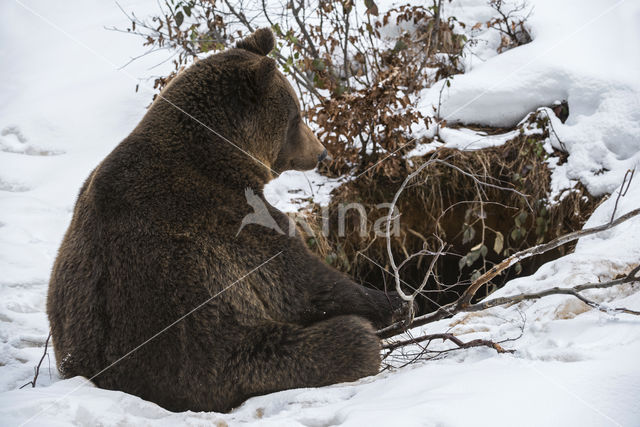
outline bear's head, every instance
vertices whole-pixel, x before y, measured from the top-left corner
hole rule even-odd
[[[249,159],[256,160],[270,171],[278,173],[287,170],[312,170],[318,163],[328,158],[327,151],[302,119],[300,104],[295,91],[283,74],[277,68],[274,59],[268,56],[276,42],[270,29],[262,28],[238,42],[235,48],[208,57],[198,61],[172,79],[152,104],[140,127],[163,135],[179,134],[183,143],[203,140],[199,138],[181,138],[185,133],[194,134],[194,128],[208,139],[217,134],[218,139],[213,145],[191,146],[198,161],[204,164],[213,157],[217,164],[221,161],[228,162],[231,157],[223,153],[240,151]],[[178,132],[173,124],[177,121],[183,129]],[[269,173],[267,179],[273,178],[273,174]],[[223,167],[227,170],[229,165],[225,163]]]
[[[285,170],[312,170],[317,164],[329,158],[326,150],[302,118],[300,104],[294,89],[282,73],[278,71],[274,60],[267,56],[274,48],[275,40],[270,28],[262,28],[237,43],[235,51],[243,51],[239,56],[244,57],[245,78],[250,81],[249,90],[253,91],[256,110],[250,121],[255,127],[256,137],[252,139],[252,144],[265,145],[249,147],[250,151],[264,158],[272,170],[279,173]]]

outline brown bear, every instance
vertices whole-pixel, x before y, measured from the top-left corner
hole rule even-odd
[[[288,230],[289,218],[264,200],[262,188],[278,172],[289,169],[311,169],[327,152],[301,119],[300,106],[294,90],[267,55],[275,47],[272,32],[263,28],[238,43],[237,47],[199,61],[173,79],[133,131],[93,171],[80,190],[72,219],[54,263],[46,305],[59,369],[64,378],[79,375],[92,379],[98,387],[128,392],[174,411],[228,411],[252,396],[290,388],[311,387],[350,381],[378,373],[380,344],[374,329],[388,324],[407,308],[397,295],[363,288],[310,253],[299,236],[254,224],[241,224],[244,217],[254,211],[245,198],[245,190],[252,189],[281,230]]]

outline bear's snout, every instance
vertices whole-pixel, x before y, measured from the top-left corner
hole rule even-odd
[[[322,163],[324,161],[331,161],[332,159],[328,154],[328,152],[326,148],[325,148],[323,152],[318,156],[318,163]]]

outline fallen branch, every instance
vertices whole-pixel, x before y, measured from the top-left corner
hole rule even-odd
[[[640,282],[640,264],[631,270],[626,276],[606,282],[588,283],[569,288],[556,287],[533,293],[528,293],[491,299],[477,303],[463,306],[459,304],[460,300],[443,306],[434,312],[422,316],[416,317],[410,325],[406,326],[403,322],[398,322],[376,332],[379,338],[388,338],[402,333],[408,329],[420,326],[450,317],[461,312],[475,312],[498,306],[509,305],[524,301],[537,299],[552,295],[572,295],[592,307],[607,313],[617,312],[635,315],[640,315],[640,312],[622,307],[609,308],[599,303],[589,300],[578,292],[590,289],[602,289],[629,283]]]
[[[628,274],[624,277],[606,282],[589,283],[570,288],[566,288],[554,287],[540,292],[521,294],[509,297],[501,297],[477,303],[466,307],[463,311],[468,312],[472,312],[484,310],[493,307],[504,305],[509,305],[523,301],[537,299],[547,296],[554,295],[571,295],[579,299],[590,306],[604,312],[612,312],[612,311],[636,315],[640,315],[640,312],[621,307],[615,308],[609,308],[588,299],[579,293],[580,292],[589,289],[598,289],[607,288],[618,285],[640,281],[640,265],[638,265]]]
[[[481,339],[477,339],[466,342],[464,342],[454,335],[450,333],[439,333],[435,334],[427,334],[418,337],[386,344],[382,346],[382,349],[391,351],[404,346],[426,341],[430,342],[437,339],[448,340],[454,343],[458,348],[463,349],[474,347],[487,347],[492,348],[499,353],[513,353],[515,350],[504,349],[500,344],[489,340]]]
[[[20,389],[21,389],[31,384],[32,388],[35,388],[37,379],[38,378],[41,365],[44,359],[47,355],[48,353],[48,344],[51,337],[51,333],[49,333],[45,342],[45,345],[43,354],[39,362],[35,368],[34,369],[35,371],[33,380],[28,382],[20,387]]]
[[[518,341],[524,334],[526,320],[526,316],[519,310],[517,310],[522,319],[522,323],[519,328],[521,333],[518,336],[501,340],[496,342],[489,340],[473,340],[466,343],[462,342],[459,338],[450,333],[424,335],[419,337],[393,343],[389,343],[383,347],[388,350],[382,358],[383,362],[393,354],[396,350],[401,349],[401,355],[396,355],[395,358],[405,361],[400,366],[386,362],[383,371],[392,367],[397,367],[401,368],[415,362],[417,359],[427,360],[443,356],[449,353],[462,350],[473,347],[486,347],[494,349],[499,353],[514,353],[516,349],[503,349],[504,343]],[[440,349],[430,348],[431,342],[437,339],[449,339],[457,345],[455,347]],[[420,350],[417,352],[411,352],[412,348],[412,344]],[[423,345],[421,342],[428,341]]]
[[[535,255],[539,255],[576,240],[580,238],[598,233],[612,228],[640,214],[640,209],[635,209],[620,217],[614,221],[595,227],[576,231],[557,238],[547,243],[541,244],[525,250],[516,253],[497,264],[473,282],[463,293],[461,297],[457,300],[456,305],[460,310],[470,305],[472,299],[480,287],[508,268],[525,259]]]

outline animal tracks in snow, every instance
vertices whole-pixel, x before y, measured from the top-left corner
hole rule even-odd
[[[35,144],[31,143],[18,126],[7,126],[0,131],[0,151],[27,155],[32,156],[53,156],[63,154],[65,152],[58,150],[52,150],[39,147]]]

